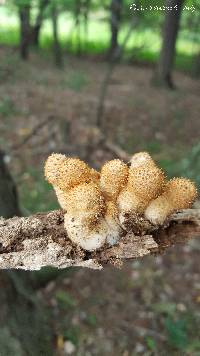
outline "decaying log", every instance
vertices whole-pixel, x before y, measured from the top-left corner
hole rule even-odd
[[[59,268],[74,266],[88,267],[94,269],[100,269],[110,263],[118,265],[124,260],[131,259],[135,259],[150,254],[158,254],[162,253],[171,246],[181,242],[185,243],[190,239],[200,237],[200,209],[183,210],[171,216],[165,227],[152,232],[151,235],[135,236],[129,233],[124,236],[117,245],[111,247],[105,246],[101,250],[93,252],[87,252],[76,246],[75,247],[69,239],[63,225],[63,212],[59,210],[46,213],[41,213],[27,217],[7,219],[0,218],[0,269],[14,269],[37,270],[44,266],[51,266]]]

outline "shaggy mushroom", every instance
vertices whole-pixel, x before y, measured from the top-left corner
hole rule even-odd
[[[184,178],[174,178],[167,183],[165,190],[162,194],[150,203],[146,210],[144,214],[147,219],[152,223],[156,225],[160,225],[163,224],[167,217],[173,213],[178,210],[183,209],[190,207],[193,202],[197,196],[197,190],[193,182],[188,179]]]
[[[132,214],[142,214],[145,210],[151,200],[155,199],[163,190],[165,185],[165,178],[164,174],[161,169],[158,168],[148,153],[142,152],[134,155],[130,161],[131,165],[129,169],[128,181],[126,186],[121,192],[118,197],[117,201],[120,213],[119,216],[120,223],[124,226],[124,221],[126,220],[126,216]]]
[[[163,224],[168,216],[177,210],[189,207],[196,197],[197,193],[195,186],[190,180],[183,178],[174,178],[167,183],[163,171],[157,167],[150,155],[146,152],[141,152],[134,155],[130,161],[130,167],[121,161],[117,159],[109,161],[103,166],[100,174],[85,163],[77,158],[69,158],[60,154],[52,154],[47,160],[45,166],[45,174],[46,178],[54,187],[59,203],[65,212],[64,219],[64,225],[72,242],[89,251],[93,251],[102,247],[107,243],[110,246],[116,244],[119,240],[124,229],[136,234],[141,234],[148,229],[156,228]]]
[[[126,185],[128,176],[128,166],[120,160],[119,159],[114,159],[105,163],[101,170],[100,177],[100,187],[102,192],[106,198],[106,199],[115,201],[117,197],[122,188]]]

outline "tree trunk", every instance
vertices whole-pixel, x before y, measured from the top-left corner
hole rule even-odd
[[[155,83],[162,86],[172,89],[174,88],[172,77],[172,72],[175,54],[175,50],[177,37],[179,28],[180,21],[184,0],[166,0],[166,7],[172,8],[166,11],[165,20],[164,24],[163,33],[163,40],[161,52],[157,70],[154,79]]]
[[[21,216],[19,208],[18,201],[17,191],[15,185],[11,176],[4,162],[4,159],[5,155],[1,150],[0,153],[0,216],[7,218],[15,216]]]
[[[53,38],[53,50],[55,63],[57,67],[61,68],[63,64],[62,59],[61,47],[59,42],[58,29],[58,10],[56,5],[54,4],[52,4],[52,20]]]
[[[39,11],[37,16],[36,19],[35,23],[32,28],[31,33],[31,41],[33,46],[38,47],[39,45],[39,38],[40,32],[42,25],[42,23],[44,15],[45,8],[46,8],[49,2],[49,0],[41,0],[39,6]]]
[[[30,5],[24,5],[19,8],[20,28],[20,51],[21,57],[23,60],[27,60],[29,55],[30,35]]]
[[[121,19],[122,13],[122,8],[123,0],[112,0],[111,3],[111,18],[110,22],[111,30],[111,37],[109,53],[109,54],[112,58],[113,56],[118,49],[119,44],[118,43],[118,38],[120,26]]]
[[[195,56],[194,63],[192,73],[193,77],[199,79],[200,77],[200,53],[199,53]]]
[[[77,51],[76,51],[78,56],[80,56],[82,52],[82,48],[81,33],[81,17],[82,5],[81,0],[76,0],[75,7],[75,24],[76,28],[77,46]]]
[[[50,339],[51,333],[47,318],[47,314],[33,287],[35,283],[35,276],[33,273],[21,271],[5,271],[0,273],[0,289],[1,287],[0,300],[1,309],[0,318],[0,354],[3,356],[22,356],[31,355],[29,356],[40,355],[51,356],[52,354]],[[20,215],[17,196],[17,191],[13,180],[4,162],[4,154],[0,150],[0,215],[6,217],[11,217],[15,215]]]
[[[91,0],[85,0],[83,4],[84,5],[83,8],[83,17],[84,33],[84,40],[85,48],[87,48],[88,36],[88,23],[90,8],[91,4]]]

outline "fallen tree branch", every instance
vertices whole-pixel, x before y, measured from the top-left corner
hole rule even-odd
[[[14,156],[18,150],[19,150],[25,145],[36,135],[37,135],[40,130],[45,126],[49,124],[49,123],[55,119],[56,118],[52,115],[50,115],[42,121],[37,124],[31,131],[21,142],[14,144],[10,147],[10,153],[11,151]]]
[[[61,268],[76,266],[88,267],[94,269],[100,269],[107,264],[111,263],[117,265],[127,259],[132,259],[142,257],[149,254],[162,253],[171,246],[181,242],[185,243],[190,239],[200,237],[200,209],[188,209],[172,215],[165,228],[161,228],[150,235],[136,236],[130,233],[125,235],[116,246],[110,247],[105,247],[99,251],[91,252],[87,252],[76,246],[75,247],[69,239],[63,225],[63,212],[60,210],[33,215],[29,217],[6,219],[0,218],[0,269],[14,269],[37,270],[44,266],[51,266]]]

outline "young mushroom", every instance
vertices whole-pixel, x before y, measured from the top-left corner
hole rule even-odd
[[[156,225],[160,225],[164,223],[167,217],[173,213],[178,210],[183,209],[189,208],[197,196],[197,190],[193,182],[188,179],[184,178],[174,178],[167,183],[166,187],[164,192],[149,204],[144,214],[146,219],[147,219],[152,223]]]
[[[105,222],[103,218],[106,208],[104,199],[99,188],[97,184],[93,183],[84,183],[79,185],[72,189],[66,194],[67,204],[67,211],[65,215],[64,225],[67,231],[69,237],[72,241],[80,246],[86,250],[90,251],[94,249],[100,248],[105,242],[106,238],[107,227]]]
[[[48,181],[53,184],[59,203],[65,212],[64,221],[64,225],[67,231],[69,238],[84,249],[90,251],[95,250],[101,247],[106,243],[110,244],[117,243],[121,229],[117,221],[117,213],[116,206],[110,202],[106,203],[99,186],[100,174],[93,169],[91,169],[83,162],[78,159],[70,158],[66,158],[64,155],[54,154],[47,159],[45,166],[45,175]]]
[[[148,153],[143,152],[137,154],[133,156],[130,162],[131,164],[129,171],[128,181],[126,186],[121,192],[118,197],[117,201],[120,213],[119,218],[121,223],[124,227],[124,222],[128,213],[128,215],[142,214],[145,210],[151,200],[155,199],[163,191],[165,184],[165,176],[162,170],[158,168]]]
[[[126,185],[128,176],[128,166],[120,160],[119,159],[114,159],[105,163],[101,170],[100,177],[100,187],[103,194],[106,198],[106,199],[114,201],[116,200],[118,195],[122,188]]]
[[[67,210],[67,203],[66,192],[67,192],[74,187],[82,183],[89,182],[98,182],[100,174],[96,170],[92,169],[84,162],[79,159],[75,158],[69,158],[64,155],[60,154],[51,154],[46,161],[45,166],[45,176],[48,182],[52,184],[56,193],[59,203],[63,209],[63,210]]]

